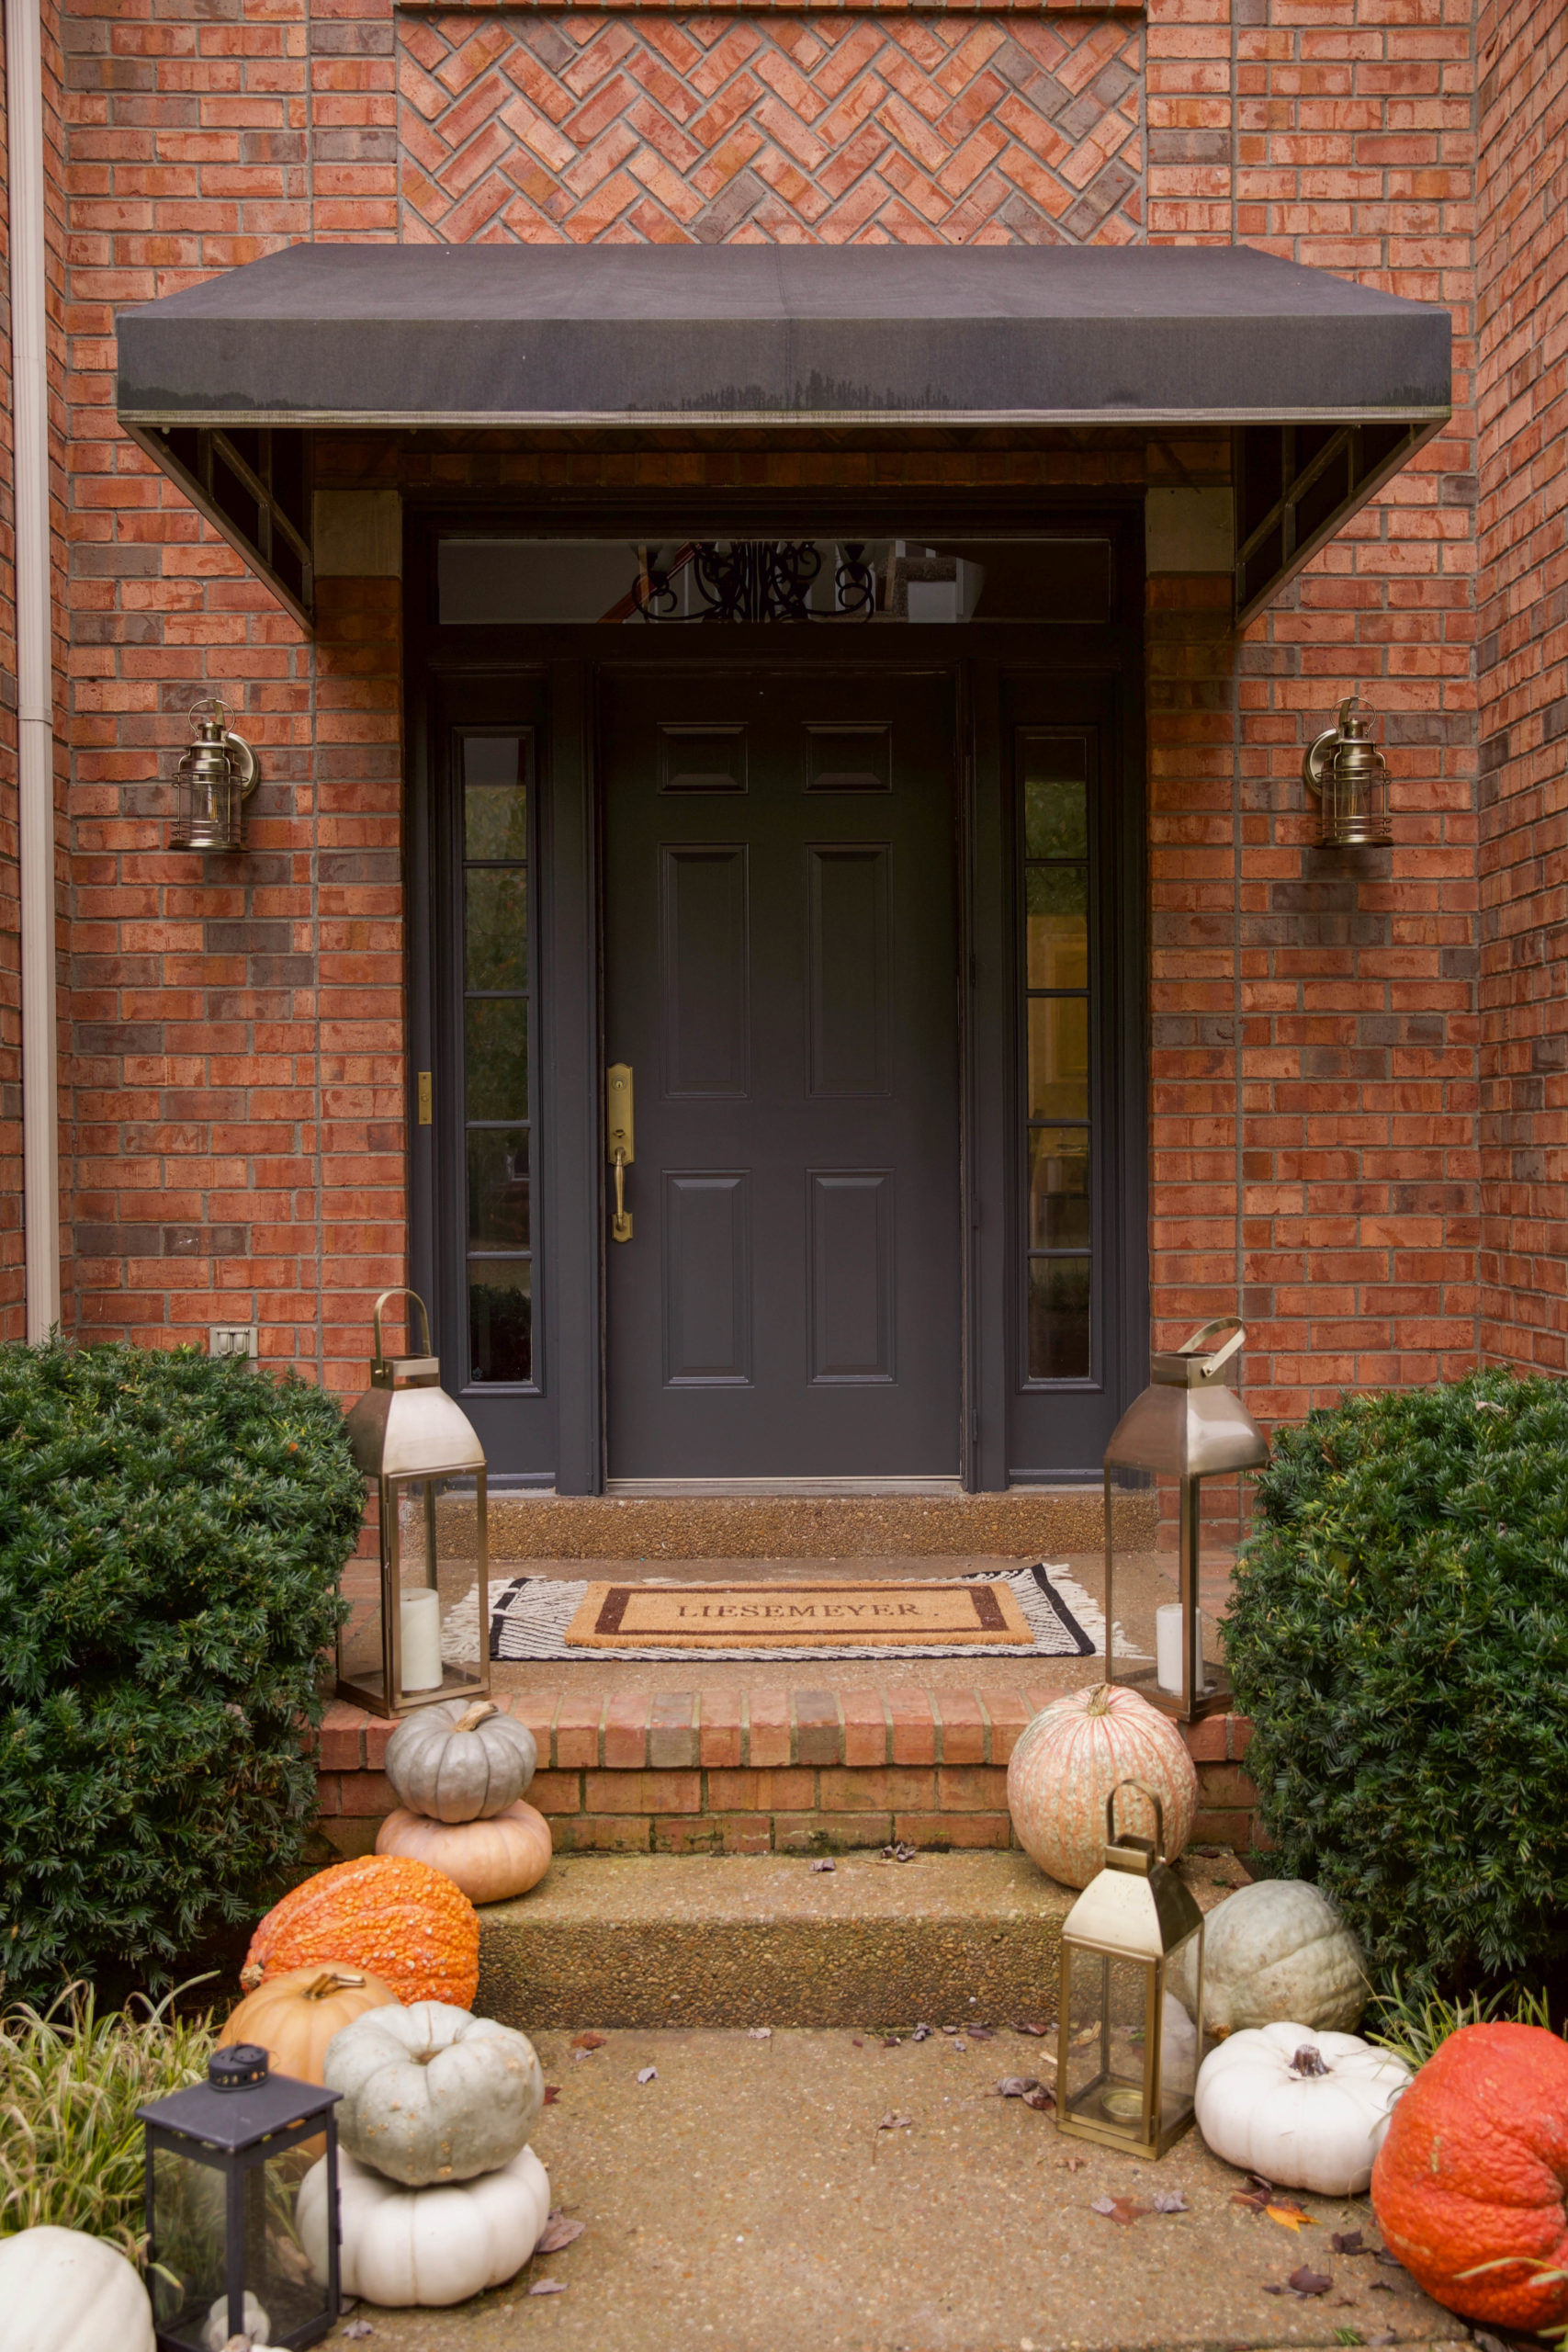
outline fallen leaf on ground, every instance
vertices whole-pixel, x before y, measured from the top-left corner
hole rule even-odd
[[[884,1861],[907,1862],[916,1858],[919,1849],[912,1844],[901,1840],[884,1848],[880,1859]]]
[[[770,2041],[773,2037],[773,2029],[764,2026],[747,2030],[749,2038],[759,2041]]]
[[[658,2072],[656,2066],[649,2065],[638,2072],[635,2078],[639,2085],[646,2085],[657,2079]]]
[[[967,2030],[971,2041],[988,2041],[994,2038],[994,2028],[971,2025]]]
[[[1043,2111],[1053,2109],[1055,2104],[1054,2093],[1043,2085],[1039,2085],[1022,2093],[1022,2104],[1036,2111]]]
[[[901,2046],[901,2038],[894,2034],[883,2037],[882,2044],[883,2048],[897,2048]]]
[[[560,2086],[554,2085],[546,2085],[544,2092],[544,2105],[548,2106],[558,2101],[560,2095]]]
[[[1045,2038],[1053,2030],[1049,2025],[1026,2022],[1016,2022],[1012,2030],[1019,2034],[1038,2038]]]
[[[836,1861],[829,1857],[812,1860],[809,1868],[813,1872],[829,1873],[836,1871]]]
[[[1316,2226],[1314,2219],[1292,2199],[1268,2202],[1263,2209],[1269,2219],[1294,2233],[1305,2226]]]
[[[1380,2265],[1397,2269],[1403,2270],[1404,2267],[1398,2257],[1385,2247],[1374,2250],[1374,2258]]]
[[[584,2233],[586,2225],[583,2222],[567,2219],[559,2207],[551,2210],[543,2233],[534,2247],[536,2254],[549,2255],[565,2248]]]
[[[920,2042],[931,2037],[932,2030],[929,2025],[922,2023],[918,2023],[914,2029],[911,2038],[915,2042]]]
[[[956,2036],[960,2030],[956,2025],[943,2025],[941,2030],[942,2035],[950,2037]]]
[[[966,2040],[961,2038],[955,2040],[951,2046],[953,2051],[956,2053],[966,2053],[969,2046]]]
[[[592,2031],[586,2031],[575,2037],[570,2046],[574,2051],[590,2052],[606,2046],[607,2036]]]
[[[877,2128],[881,2132],[912,2128],[912,2119],[900,2111],[889,2111],[881,2120]]]
[[[1037,2078],[1010,2075],[999,2079],[996,2086],[998,2095],[1003,2098],[1022,2098],[1029,2092],[1042,2087]]]
[[[1071,2154],[1058,2158],[1058,2166],[1073,2173],[1085,2168],[1088,2160],[1080,2155]]]
[[[1331,2234],[1330,2244],[1335,2254],[1344,2256],[1356,2256],[1371,2251],[1365,2244],[1363,2233],[1359,2228],[1348,2232],[1336,2232]]]
[[[362,2340],[373,2335],[375,2331],[371,2324],[363,2318],[352,2322],[344,2331],[344,2337],[353,2340]]]
[[[1190,2211],[1188,2200],[1180,2190],[1156,2191],[1150,2198],[1151,2210],[1156,2213],[1168,2214],[1184,2213]]]
[[[1381,2279],[1374,2279],[1369,2283],[1368,2291],[1375,2291],[1392,2294],[1396,2291],[1391,2282]]]
[[[852,2046],[858,2048],[863,2048],[864,2044],[863,2037],[856,2036],[852,2038]]]
[[[536,2297],[555,2294],[567,2291],[567,2281],[556,2278],[547,2278],[536,2281],[528,2288],[528,2295]]]
[[[1366,2339],[1369,2346],[1384,2346],[1397,2343],[1399,2339],[1395,2331],[1392,2329],[1385,2329],[1371,2335]]]
[[[1127,2196],[1113,2198],[1102,2196],[1091,2201],[1090,2211],[1122,2224],[1130,2226],[1153,2210]]]
[[[1333,2284],[1332,2274],[1317,2272],[1303,2264],[1291,2274],[1287,2282],[1290,2289],[1296,2296],[1303,2300],[1325,2294]]]

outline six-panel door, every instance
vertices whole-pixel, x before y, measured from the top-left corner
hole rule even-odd
[[[953,1476],[959,1468],[961,1272],[953,686],[947,674],[919,672],[680,669],[606,673],[599,704],[604,823],[605,1059],[633,1069],[636,1159],[625,1177],[631,1238],[605,1239],[608,1460],[611,1478]]]

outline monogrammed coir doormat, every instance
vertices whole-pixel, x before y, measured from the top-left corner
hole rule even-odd
[[[491,1660],[677,1659],[701,1654],[747,1660],[964,1656],[1077,1657],[1092,1655],[1103,1643],[1103,1623],[1093,1599],[1062,1566],[1038,1565],[942,1579],[743,1582],[699,1585],[665,1580],[610,1582],[524,1575],[490,1587]],[[443,1653],[452,1663],[472,1662],[472,1597],[443,1626]]]

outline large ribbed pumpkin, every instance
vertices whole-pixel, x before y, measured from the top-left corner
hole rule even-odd
[[[470,2008],[478,1987],[479,1919],[472,1905],[446,1874],[418,1860],[372,1856],[343,1862],[311,1877],[281,1899],[261,1921],[253,1938],[240,1982],[248,1992],[280,1972],[334,1962],[375,1974],[389,1985],[403,2003],[432,1999]]]
[[[1161,1803],[1166,1859],[1179,1856],[1192,1831],[1198,1794],[1196,1770],[1176,1724],[1134,1691],[1111,1684],[1075,1690],[1052,1702],[1028,1724],[1013,1752],[1008,1773],[1008,1803],[1014,1828],[1026,1852],[1049,1876],[1070,1887],[1083,1888],[1103,1865],[1107,1799],[1120,1781],[1134,1779],[1152,1791]],[[1153,1836],[1151,1809],[1132,1791],[1118,1801],[1117,1831]]]
[[[521,1799],[491,1816],[452,1825],[400,1807],[383,1823],[377,1838],[377,1853],[416,1857],[448,1874],[476,1905],[509,1900],[527,1893],[544,1877],[552,1859],[552,1838],[547,1820]]]
[[[1397,2102],[1371,2180],[1373,2209],[1387,2245],[1429,2295],[1455,2313],[1488,2324],[1538,2334],[1568,2320],[1568,2047],[1555,2035],[1537,2026],[1488,2022],[1463,2028],[1443,2042]]]

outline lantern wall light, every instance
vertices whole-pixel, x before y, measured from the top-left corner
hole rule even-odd
[[[378,1570],[372,1593],[355,1589],[354,1562],[344,1579],[351,1614],[339,1634],[337,1695],[382,1716],[397,1715],[423,1704],[485,1695],[490,1685],[486,1461],[479,1438],[458,1405],[441,1388],[439,1360],[431,1352],[428,1312],[416,1293],[398,1287],[382,1293],[374,1308],[375,1353],[369,1391],[351,1408],[345,1422],[355,1461],[378,1500]],[[389,1359],[382,1350],[381,1312],[389,1298],[401,1295],[417,1307],[423,1329],[424,1352]]]
[[[1384,757],[1371,740],[1371,716],[1357,714],[1359,694],[1353,693],[1340,703],[1337,727],[1319,734],[1303,759],[1303,781],[1318,801],[1319,842],[1325,846],[1382,845],[1392,840],[1388,802],[1388,772]]]
[[[190,707],[192,740],[183,754],[176,772],[175,817],[170,836],[171,848],[204,852],[235,851],[243,846],[243,806],[256,787],[259,772],[255,754],[250,743],[226,726],[227,709],[220,697],[200,700]]]

